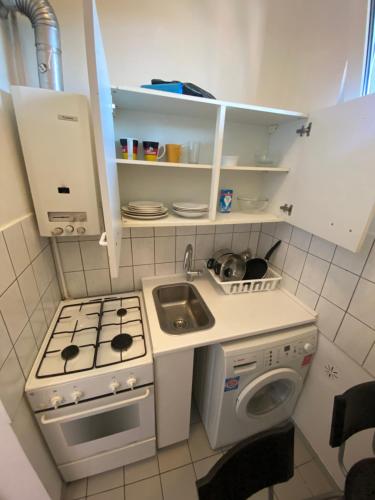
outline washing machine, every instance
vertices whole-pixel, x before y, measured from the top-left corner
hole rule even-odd
[[[212,448],[216,449],[229,445],[274,426],[291,417],[317,347],[317,329],[315,325],[309,325],[244,339],[205,347],[196,350],[194,370],[194,398],[196,402]]]

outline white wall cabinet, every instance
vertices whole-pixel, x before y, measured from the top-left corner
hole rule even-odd
[[[85,0],[86,49],[89,65],[91,94],[100,183],[102,191],[103,208],[112,276],[117,274],[120,227],[170,226],[181,225],[258,223],[284,220],[353,251],[358,251],[374,214],[375,154],[375,123],[371,118],[375,111],[375,96],[368,96],[309,114],[269,108],[124,87],[111,88],[106,76],[106,65],[94,0]],[[189,141],[200,141],[201,147],[199,164],[158,162],[124,160],[120,158],[119,141],[122,136],[161,142],[185,144]],[[151,199],[161,201],[170,206],[173,201],[192,201],[208,203],[210,208],[207,218],[189,220],[172,215],[156,221],[121,220],[119,206],[134,199]],[[266,212],[249,214],[239,211],[237,195],[253,197],[266,197],[270,200]],[[224,187],[234,189],[233,211],[228,214],[219,214],[217,210],[219,191]],[[240,155],[237,167],[221,167],[222,154]],[[265,152],[275,161],[275,165],[260,165],[255,162],[256,155]],[[310,135],[299,135],[296,131],[312,122]],[[279,208],[293,206],[289,213]],[[110,116],[110,107],[113,103],[114,113]],[[116,144],[118,160],[114,159]]]

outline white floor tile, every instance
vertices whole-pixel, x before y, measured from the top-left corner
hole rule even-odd
[[[279,484],[274,487],[275,492],[277,496],[278,500],[304,500],[309,498],[312,496],[311,493],[298,471],[300,469],[296,469],[292,478],[288,482]]]
[[[198,500],[198,496],[195,481],[196,483],[196,477],[194,471],[193,465],[191,464],[185,466],[168,472],[161,475],[161,480],[164,500]]]
[[[309,451],[303,442],[303,441],[296,431],[295,435],[294,446],[294,463],[295,467],[297,467],[312,460],[313,459]]]
[[[191,463],[191,458],[187,441],[182,441],[182,442],[174,444],[165,448],[161,448],[158,452],[158,457],[160,472],[162,473],[176,468]]]
[[[247,499],[248,500],[267,500],[269,499],[268,492],[268,488],[266,488],[256,493]],[[275,495],[274,495],[275,497],[277,496]],[[277,500],[276,497],[275,500]]]
[[[127,465],[124,469],[125,473],[125,485],[146,479],[159,474],[159,469],[157,457],[155,456]]]
[[[224,454],[220,453],[196,462],[193,464],[197,479],[200,479],[206,475],[216,463],[223,455]]]
[[[124,495],[124,487],[122,487],[103,492],[86,497],[90,500],[124,500],[125,496]]]
[[[202,423],[198,423],[191,426],[190,432],[190,436],[188,442],[193,463],[194,462],[213,455],[217,453],[217,451],[211,449],[207,436]]]
[[[68,483],[66,489],[63,499],[66,500],[74,500],[82,498],[86,496],[87,481],[87,478],[82,479],[78,480]]]
[[[116,488],[124,484],[123,469],[122,467],[115,469],[111,470],[89,477],[88,480],[87,495],[92,495],[98,493]]]
[[[321,495],[329,492],[332,490],[331,485],[329,481],[326,476],[314,460],[303,465],[298,468],[298,472],[300,473],[302,478],[309,488],[314,495]]]
[[[161,485],[160,476],[157,476],[147,479],[125,486],[125,496],[126,500],[163,500]]]

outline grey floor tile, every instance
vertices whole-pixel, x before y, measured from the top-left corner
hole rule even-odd
[[[197,479],[199,479],[205,476],[216,463],[222,456],[223,455],[221,452],[220,454],[214,455],[210,457],[194,462],[194,468],[196,475]]]
[[[192,424],[190,431],[190,436],[188,442],[189,447],[191,455],[193,462],[206,458],[215,454],[217,454],[217,450],[212,450],[209,444],[205,430],[202,423]]]
[[[294,450],[294,461],[295,467],[297,467],[312,460],[313,458],[310,453],[308,449],[305,445],[302,438],[300,437],[299,433],[295,433]]]
[[[308,487],[314,495],[321,495],[332,491],[332,486],[331,481],[328,476],[326,472],[322,470],[320,466],[315,461],[311,461],[299,467],[298,470],[301,476]]]
[[[67,485],[63,499],[66,500],[74,500],[82,498],[86,496],[87,482],[87,478],[82,479],[78,480],[68,483],[67,484]]]
[[[247,499],[248,500],[268,500],[269,496],[268,495],[268,488],[266,488],[256,493]],[[274,497],[276,497],[276,495],[275,493]],[[276,498],[274,499],[277,500]]]
[[[160,477],[159,475],[125,486],[125,496],[126,500],[163,500],[162,490],[161,487]]]
[[[88,500],[124,500],[125,496],[124,495],[124,487],[119,487],[121,488],[118,488],[103,492],[90,496],[87,497]]]
[[[168,471],[182,466],[191,463],[191,458],[187,441],[184,441],[158,450],[158,457],[160,472],[163,473]]]
[[[91,495],[116,488],[124,485],[123,467],[111,470],[92,476],[88,477],[87,496]]]
[[[159,469],[157,456],[154,456],[128,465],[124,467],[125,475],[125,485],[146,479],[159,474]]]
[[[161,475],[162,488],[164,500],[199,500],[195,483],[196,479],[192,463],[185,466],[165,473]]]
[[[303,500],[308,499],[312,496],[311,493],[298,471],[300,469],[296,469],[293,477],[288,482],[279,484],[274,487],[278,500]]]

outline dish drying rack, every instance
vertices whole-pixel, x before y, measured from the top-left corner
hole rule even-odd
[[[269,291],[275,290],[282,278],[277,272],[272,269],[273,268],[268,267],[266,274],[262,279],[234,281],[230,281],[222,282],[212,269],[207,269],[208,273],[217,285],[222,289],[225,294],[252,293],[256,292]]]

